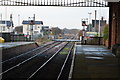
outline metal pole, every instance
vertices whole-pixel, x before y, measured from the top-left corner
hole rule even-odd
[[[5,19],[7,19],[7,7],[5,7]]]
[[[35,15],[34,13],[33,20],[34,22],[35,20]]]
[[[2,36],[2,12],[1,15],[1,27],[0,25],[1,29],[1,38]]]
[[[90,28],[91,30],[90,26],[91,27],[90,25],[91,15],[93,13],[88,13],[89,15],[89,32],[91,32]]]
[[[20,14],[18,14],[18,27],[20,24]]]
[[[1,34],[2,32],[2,12],[1,14]]]
[[[6,26],[7,23],[6,24],[7,17],[7,7],[5,7],[5,27],[7,27],[7,24]],[[9,29],[8,30],[9,32]]]
[[[33,29],[31,30],[33,30],[32,33],[32,41],[33,39],[34,28],[33,28],[35,26],[33,26],[35,22],[35,15],[34,13],[33,19],[33,23],[32,27]]]
[[[94,28],[95,26],[95,32],[97,28],[96,24],[96,20],[97,12],[95,9],[95,24]],[[97,32],[98,32],[98,31],[97,30]]]
[[[101,24],[100,26],[101,22],[101,10],[98,11],[100,11],[99,16],[99,36],[100,38],[100,33],[101,29],[100,31],[101,28]]]
[[[11,25],[9,29],[10,29],[10,33],[11,32],[13,31],[12,27],[13,29],[12,20],[12,14],[10,14],[10,19]]]

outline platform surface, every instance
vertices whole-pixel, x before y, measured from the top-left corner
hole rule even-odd
[[[120,62],[119,58],[118,57],[117,59],[115,55],[111,53],[111,51],[107,49],[107,48],[103,46],[89,45],[76,45],[75,58],[74,66],[72,76],[72,80],[112,80],[110,79],[116,80],[120,80]]]
[[[33,42],[6,42],[4,43],[0,43],[0,48],[8,48],[16,46],[25,45],[26,44],[35,43]]]

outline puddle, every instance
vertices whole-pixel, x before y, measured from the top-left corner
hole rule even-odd
[[[105,58],[101,57],[86,57],[85,58],[92,59],[101,60]]]

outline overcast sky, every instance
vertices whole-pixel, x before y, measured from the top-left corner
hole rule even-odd
[[[20,17],[20,24],[21,24],[23,20],[28,20],[28,17],[33,17],[33,14],[37,15],[36,16],[36,20],[41,21],[43,21],[44,25],[52,27],[58,27],[62,29],[65,28],[74,29],[72,28],[77,29],[82,29],[83,27],[81,25],[81,19],[84,18],[89,18],[89,14],[88,13],[92,12],[91,19],[94,19],[95,14],[95,10],[97,10],[97,19],[99,19],[99,16],[103,16],[104,18],[104,19],[108,20],[109,16],[109,8],[106,7],[102,8],[97,7],[99,8],[97,8],[93,7],[95,8],[87,7],[89,8],[81,7],[49,7],[33,6],[13,6],[15,7],[10,6],[4,7],[6,6],[0,6],[0,15],[2,12],[2,19],[4,19],[5,21],[6,17],[8,21],[9,17],[9,16],[12,12],[13,16],[13,21],[15,26],[17,26],[19,21],[18,16],[19,13]]]

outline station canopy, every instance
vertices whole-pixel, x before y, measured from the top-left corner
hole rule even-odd
[[[106,0],[0,0],[0,5],[3,6],[58,6],[73,7],[104,7],[108,6],[108,1]]]

